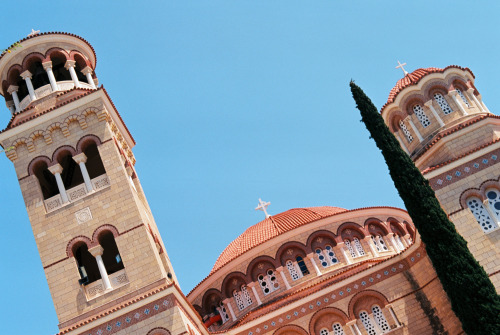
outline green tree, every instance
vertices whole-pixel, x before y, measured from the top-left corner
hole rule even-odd
[[[355,83],[351,81],[350,88],[365,125],[383,155],[397,190],[405,205],[408,212],[420,234],[422,240],[425,244],[427,253],[448,296],[453,310],[462,323],[464,331],[468,334],[500,334],[500,298],[484,270],[475,259],[468,249],[466,241],[458,233],[439,203],[434,192],[408,155],[402,150],[395,136],[391,133],[377,109],[371,101]]]

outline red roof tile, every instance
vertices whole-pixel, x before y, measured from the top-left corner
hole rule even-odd
[[[227,246],[225,250],[220,255],[210,273],[210,275],[232,260],[249,250],[265,242],[286,232],[311,222],[336,214],[347,211],[348,210],[336,207],[326,207],[297,208],[289,210],[279,214],[270,217],[250,227],[242,234]]]
[[[455,65],[451,65],[442,69],[433,67],[429,68],[420,68],[408,74],[404,77],[400,79],[392,89],[389,94],[388,100],[381,109],[381,114],[385,107],[390,104],[394,102],[398,94],[405,88],[410,86],[417,85],[420,80],[429,74],[434,73],[442,73],[450,68],[457,68],[471,73],[474,78],[474,75],[470,69],[465,67],[466,68]]]

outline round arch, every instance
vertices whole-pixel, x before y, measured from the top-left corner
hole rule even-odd
[[[307,331],[301,327],[297,325],[286,325],[276,330],[273,334],[274,335],[309,335]]]
[[[333,307],[326,307],[314,313],[310,320],[309,325],[309,333],[312,335],[320,335],[320,329],[327,328],[332,333],[332,325],[338,322],[343,326],[350,321],[349,317],[341,310],[337,308]]]
[[[389,303],[387,298],[381,293],[377,291],[373,290],[364,290],[354,295],[349,302],[348,307],[349,318],[354,320],[361,310],[365,310],[370,311],[372,305],[376,304],[383,308]]]

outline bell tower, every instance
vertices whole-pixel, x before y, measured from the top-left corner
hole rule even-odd
[[[176,278],[134,167],[136,161],[132,152],[135,142],[103,86],[99,87],[95,73],[96,57],[93,47],[83,38],[67,33],[34,33],[16,43],[0,56],[0,91],[12,116],[5,130],[0,133],[0,142],[16,171],[59,322],[60,334],[127,334],[133,332],[159,334],[188,332],[194,334],[206,333],[203,324],[176,284]]]
[[[489,111],[475,85],[475,77],[470,69],[452,65],[445,68],[421,68],[410,73],[406,72],[391,91],[387,102],[381,110],[383,118],[400,143],[429,182],[444,209],[460,234],[467,240],[469,249],[489,275],[497,290],[500,290],[500,227],[500,118]]]

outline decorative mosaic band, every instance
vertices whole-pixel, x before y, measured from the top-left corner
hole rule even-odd
[[[297,307],[293,311],[289,311],[251,328],[250,330],[239,333],[237,335],[255,335],[261,333],[275,330],[308,314],[314,313],[320,309],[328,306],[335,302],[362,291],[367,288],[402,272],[408,270],[408,263],[413,264],[421,260],[426,254],[424,248],[420,247],[403,261],[398,262],[381,270],[376,273],[364,277],[340,288],[334,290],[318,298],[313,302],[309,302]]]
[[[496,149],[473,160],[463,164],[459,166],[452,170],[448,171],[433,178],[429,180],[430,185],[434,190],[438,190],[460,180],[461,180],[484,169],[499,163],[500,149]]]

